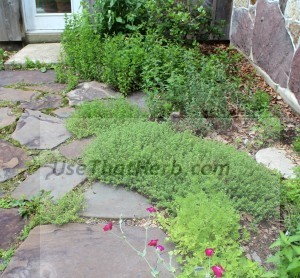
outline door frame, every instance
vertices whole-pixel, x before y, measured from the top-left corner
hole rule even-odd
[[[38,14],[36,11],[36,0],[22,0],[22,4],[25,27],[26,33],[60,33],[64,30],[65,18],[65,13],[44,13]],[[81,7],[80,4],[81,0],[71,0],[72,13],[77,13],[81,11]],[[66,14],[71,16],[71,13]]]

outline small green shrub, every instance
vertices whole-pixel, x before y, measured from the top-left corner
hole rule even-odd
[[[127,37],[123,35],[112,37],[106,37],[103,47],[103,67],[102,80],[108,84],[118,89],[122,94],[127,95],[128,93],[140,90],[142,86],[141,81],[141,74],[143,66],[143,62],[145,53],[145,50],[143,46],[143,37],[138,35],[125,38]]]
[[[63,44],[62,58],[63,64],[56,68],[57,76],[59,82],[63,82],[67,81],[73,84],[69,87],[74,87],[74,82],[79,79],[90,80],[100,80],[102,72],[102,42],[99,35],[95,31],[93,27],[91,16],[88,10],[84,8],[82,14],[74,14],[70,17],[66,17],[66,22],[65,29],[62,35],[62,46]]]
[[[14,248],[10,248],[6,250],[0,249],[0,272],[4,271],[7,266],[9,263],[12,257],[14,256],[15,250]]]
[[[98,34],[102,35],[126,34],[138,31],[145,32],[143,27],[144,23],[148,21],[148,16],[147,11],[145,5],[146,0],[96,0],[93,6],[93,20]]]
[[[300,225],[298,225],[297,231],[292,236],[285,235],[281,230],[280,234],[280,238],[273,244],[272,244],[270,248],[280,247],[280,250],[272,257],[267,260],[276,265],[277,269],[276,271],[268,273],[265,277],[269,277],[292,278],[298,278],[300,274]]]
[[[283,182],[281,188],[281,205],[283,210],[285,227],[289,233],[294,233],[297,227],[300,222],[300,169],[296,169],[296,178],[292,179],[288,179]]]
[[[196,277],[195,272],[196,267],[201,266],[208,270],[213,265],[221,265],[226,271],[226,277],[261,277],[262,271],[255,262],[250,261],[245,258],[239,244],[240,239],[239,228],[240,230],[239,216],[233,208],[231,203],[225,195],[220,192],[209,196],[201,191],[188,194],[185,198],[177,198],[175,202],[176,213],[176,217],[167,219],[161,218],[160,221],[169,234],[170,240],[176,244],[176,248],[175,252],[179,255],[180,263],[183,263],[183,270],[180,277]],[[207,248],[213,248],[216,252],[211,258],[211,262],[210,266],[204,251]],[[206,271],[199,271],[200,277],[204,277]]]
[[[140,192],[162,207],[172,209],[172,202],[176,196],[183,196],[196,187],[207,192],[224,191],[233,201],[235,207],[240,211],[247,212],[256,217],[257,221],[274,216],[279,205],[279,177],[272,174],[269,170],[255,162],[248,154],[237,151],[233,148],[216,142],[197,138],[188,133],[177,134],[166,124],[161,124],[146,122],[142,122],[124,126],[117,126],[112,129],[102,131],[87,150],[84,156],[84,162],[91,177],[110,183],[126,185],[130,188]],[[218,176],[217,182],[211,187],[207,187],[206,181],[211,179],[211,176]]]
[[[298,136],[293,143],[293,146],[296,152],[298,152],[300,155],[300,136]]]
[[[270,95],[263,91],[258,90],[255,94],[254,93],[248,102],[248,110],[252,112],[262,112],[270,109],[270,103],[271,99]]]
[[[85,103],[77,107],[76,110],[68,120],[67,118],[66,124],[67,128],[78,138],[87,137],[95,134],[99,131],[103,132],[104,130],[117,124],[126,123],[126,122],[130,123],[147,118],[147,114],[138,107],[129,103],[126,99],[120,98],[119,99],[99,100],[94,101]]]
[[[271,139],[272,140],[276,140],[280,139],[283,130],[283,126],[280,120],[277,116],[272,115],[269,111],[263,111],[258,117],[258,130],[259,136],[263,141]]]

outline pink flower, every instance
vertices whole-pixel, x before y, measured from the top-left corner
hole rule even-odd
[[[214,249],[210,248],[207,248],[205,251],[206,256],[211,257],[214,253]]]
[[[222,266],[214,266],[213,265],[212,270],[214,273],[214,274],[217,278],[222,277],[223,277],[223,272],[225,272],[225,271]]]
[[[155,213],[156,211],[157,210],[153,207],[150,207],[146,209],[149,213]]]
[[[150,243],[149,241],[148,246],[150,246],[157,247],[158,239],[154,240],[150,240]]]
[[[103,229],[105,232],[111,230],[112,230],[113,224],[114,223],[110,222],[106,224]]]
[[[156,248],[157,249],[162,252],[163,251],[165,250],[165,247],[161,245],[157,245]]]

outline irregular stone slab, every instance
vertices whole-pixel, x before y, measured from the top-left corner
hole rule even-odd
[[[59,227],[52,225],[42,226],[34,228],[30,233],[28,238],[21,245],[15,254],[1,278],[29,277],[31,278],[52,277],[86,277],[133,278],[150,278],[152,277],[146,262],[121,239],[108,232],[102,230],[103,225],[92,226],[85,224],[70,224]],[[141,251],[143,250],[145,238],[145,229],[140,227],[131,227],[125,226],[124,229],[127,239],[134,247]],[[168,262],[168,252],[174,249],[172,243],[164,244],[164,240],[166,236],[162,231],[155,228],[149,230],[149,239],[159,239],[159,243],[163,244],[166,248],[166,252],[161,255]],[[147,247],[147,259],[152,266],[156,265],[157,257],[154,247]],[[161,272],[159,277],[163,277],[167,278],[172,276],[160,267]],[[114,233],[121,235],[117,228],[114,227]]]
[[[300,104],[300,47],[299,47],[294,56],[293,62],[292,64],[289,82],[289,88],[295,95],[297,99],[299,104]]]
[[[293,40],[295,47],[297,46],[299,41],[300,35],[300,23],[290,23],[288,26],[288,28],[290,32],[293,39]]]
[[[62,97],[58,95],[50,94],[52,95],[47,95],[41,98],[36,99],[32,100],[29,102],[24,103],[19,107],[32,110],[39,110],[49,108],[57,108],[61,106],[62,104]]]
[[[271,3],[266,0],[262,0],[257,2],[256,17],[253,35],[252,50],[254,62],[259,66],[267,73],[269,74],[273,81],[282,87],[287,88],[287,84],[292,61],[294,53],[294,49],[293,44],[285,26],[285,20],[279,8],[278,2],[273,2]]]
[[[279,171],[285,178],[294,178],[295,174],[293,173],[293,169],[294,169],[296,165],[288,158],[286,157],[286,153],[284,150],[280,150],[275,148],[268,148],[260,150],[256,154],[256,161],[263,164],[267,167],[271,169]]]
[[[127,98],[130,103],[135,104],[141,108],[143,110],[144,110],[148,111],[147,102],[147,94],[146,94],[142,92],[136,92],[131,94],[127,97]]]
[[[146,209],[151,206],[147,199],[135,192],[130,191],[126,191],[122,186],[116,187],[110,185],[106,185],[102,183],[95,183],[85,194],[86,201],[87,201],[85,210],[80,214],[88,217],[94,217],[106,219],[119,219],[120,215],[124,218],[128,219],[139,218],[145,218],[149,215]]]
[[[20,148],[18,148],[9,143],[2,140],[0,140],[0,182],[3,182],[15,176],[26,169],[27,168],[25,164],[26,162],[30,160],[25,151]]]
[[[13,114],[10,108],[6,107],[4,108],[0,108],[0,129],[10,125],[14,123],[16,121],[16,117]]]
[[[300,1],[298,0],[288,0],[286,6],[285,13],[285,17],[286,17],[291,20],[296,21],[300,21]]]
[[[54,111],[55,116],[56,114],[59,118],[66,119],[64,118],[69,118],[74,111],[75,113],[75,109],[70,107],[63,107],[61,108],[60,108]]]
[[[75,90],[71,91],[67,94],[67,96],[69,100],[69,105],[72,106],[80,104],[86,101],[91,101],[96,99],[100,99],[115,98],[119,96],[121,96],[121,94],[109,88],[109,86],[105,84],[96,82],[97,81],[94,81],[90,82],[86,82],[79,85]]]
[[[29,44],[23,48],[9,59],[5,63],[5,67],[8,69],[12,67],[14,65],[26,65],[27,58],[28,60],[35,62],[39,62],[47,64],[54,64],[58,63],[60,52],[61,47],[60,43],[45,43],[41,44]]]
[[[250,15],[248,11],[244,9],[234,9],[232,20],[231,33],[231,42],[248,56],[250,56],[252,44],[252,38],[253,28],[254,26]]]
[[[14,242],[24,227],[25,224],[24,221],[18,212],[18,209],[1,209],[0,207],[0,228],[1,226],[0,233],[0,249],[8,249],[10,245]]]
[[[83,138],[85,139],[77,140],[76,140],[64,146],[62,146],[59,148],[59,152],[65,157],[68,159],[75,159],[81,157],[87,146],[92,142],[94,138]]]
[[[12,135],[12,138],[16,140],[25,146],[31,149],[51,149],[59,145],[71,137],[71,135],[66,129],[64,121],[55,117],[44,114],[38,111],[26,110],[25,111],[22,116],[19,120],[16,129]]]
[[[54,83],[56,79],[55,75],[54,70],[48,70],[47,72],[43,73],[41,71],[37,70],[20,70],[14,71],[6,70],[4,71],[0,71],[0,86],[5,86],[12,85],[18,83],[34,84],[49,83]]]
[[[38,170],[32,175],[28,176],[12,193],[12,197],[17,199],[21,199],[23,195],[27,200],[32,196],[36,196],[42,190],[47,191],[51,191],[50,195],[54,197],[55,200],[59,199],[72,190],[86,179],[86,176],[83,170],[83,166],[72,165],[65,163],[55,163],[46,165]]]
[[[17,89],[7,88],[1,88],[0,86],[0,100],[2,101],[21,102],[28,102],[36,98],[40,93],[33,91],[26,91]]]

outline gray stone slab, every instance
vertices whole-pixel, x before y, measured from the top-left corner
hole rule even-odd
[[[291,178],[295,177],[293,170],[296,165],[288,158],[287,159],[286,153],[284,150],[280,150],[275,148],[268,148],[260,150],[256,154],[256,161],[263,164],[267,167],[271,169],[279,171],[285,178]]]
[[[69,144],[62,146],[59,148],[59,152],[65,157],[69,159],[75,159],[81,157],[87,146],[92,142],[94,138],[85,138],[83,139],[74,141]]]
[[[12,138],[16,140],[25,146],[31,149],[51,149],[59,145],[72,136],[66,129],[64,121],[55,117],[44,114],[38,111],[29,110],[25,110],[22,116],[19,120],[16,129],[12,135]]]
[[[299,104],[300,104],[300,47],[299,47],[294,56],[291,70],[289,82],[289,86],[290,90],[294,93],[297,99]]]
[[[135,104],[141,108],[142,109],[148,111],[147,102],[147,94],[146,94],[142,92],[136,92],[127,96],[128,101],[133,104]]]
[[[33,91],[26,91],[18,89],[8,88],[1,88],[0,86],[0,101],[22,102],[28,102],[36,98],[40,93]]]
[[[121,96],[121,94],[111,89],[108,85],[94,81],[90,82],[86,82],[79,85],[78,86],[75,90],[71,91],[67,94],[67,96],[69,100],[69,105],[72,106],[80,104],[87,101],[91,101],[96,99],[100,99],[115,98],[119,96]]]
[[[122,186],[116,187],[111,185],[107,185],[100,183],[95,183],[85,194],[86,202],[86,206],[85,210],[80,214],[88,217],[94,217],[108,219],[118,219],[122,213],[123,218],[131,219],[136,218],[145,218],[149,215],[146,209],[151,206],[147,199],[135,192],[130,191],[126,191]]]
[[[60,95],[50,94],[40,98],[34,99],[29,102],[22,103],[20,106],[21,108],[33,110],[39,110],[49,108],[57,108],[61,106],[62,104],[62,98]]]
[[[151,278],[149,267],[142,257],[136,254],[122,239],[118,238],[109,232],[104,232],[101,225],[93,226],[85,224],[69,224],[61,227],[50,225],[37,227],[31,231],[28,238],[21,245],[15,254],[1,278],[10,278],[23,277],[38,278],[45,277],[58,278],[62,277],[69,278],[83,278],[81,277],[94,278],[98,277],[105,278]],[[141,251],[143,250],[145,238],[145,229],[140,227],[131,227],[125,226],[124,231],[129,242],[136,248]],[[165,235],[160,229],[149,229],[149,239],[159,239],[159,243],[165,245],[166,249],[162,256],[166,261],[168,258],[168,252],[174,249],[172,243],[164,244]],[[154,247],[147,247],[147,253],[146,257],[152,266],[156,265],[157,257]],[[167,278],[172,276],[164,270],[162,270],[159,277]],[[116,228],[113,228],[115,233],[120,234]]]
[[[25,151],[20,148],[18,148],[9,143],[2,140],[0,140],[0,182],[3,182],[15,176],[26,169],[26,167],[25,163],[30,160]]]
[[[12,112],[10,108],[6,107],[2,108],[0,108],[0,129],[10,125],[14,123],[16,121],[16,117]]]
[[[24,221],[18,212],[18,209],[1,209],[0,207],[0,228],[1,226],[0,233],[0,249],[7,249],[16,239],[17,238],[24,227]]]
[[[47,72],[43,73],[41,71],[37,70],[20,70],[14,71],[7,70],[3,71],[0,71],[0,86],[6,86],[18,83],[34,84],[49,83],[54,83],[56,79],[55,74],[53,70],[48,70]]]
[[[58,117],[63,119],[68,118],[70,117],[73,112],[75,112],[75,109],[71,107],[63,107],[61,108],[60,108],[54,111],[54,114],[58,116]]]
[[[26,59],[29,59],[34,62],[38,62],[49,64],[54,64],[58,63],[60,52],[61,47],[60,43],[44,43],[42,44],[29,44],[23,48],[9,59],[5,63],[5,67],[8,68],[16,64],[19,65],[25,65],[26,63]]]
[[[282,87],[287,88],[291,65],[294,54],[294,47],[290,36],[286,28],[286,22],[283,16],[277,1],[275,2],[270,2],[266,0],[261,0],[257,2],[256,16],[253,34],[252,47],[253,61],[259,66],[271,77],[273,81]]]
[[[31,196],[35,196],[42,190],[47,191],[51,191],[51,196],[53,196],[56,200],[62,197],[84,181],[86,178],[83,167],[76,165],[72,165],[65,163],[56,163],[52,164],[49,164],[42,167],[33,174],[27,177],[12,193],[12,197],[20,200],[23,196],[28,200]]]
[[[250,55],[252,44],[252,34],[254,25],[251,19],[251,17],[249,13],[246,9],[234,9],[232,18],[231,35],[231,42],[248,56]]]

